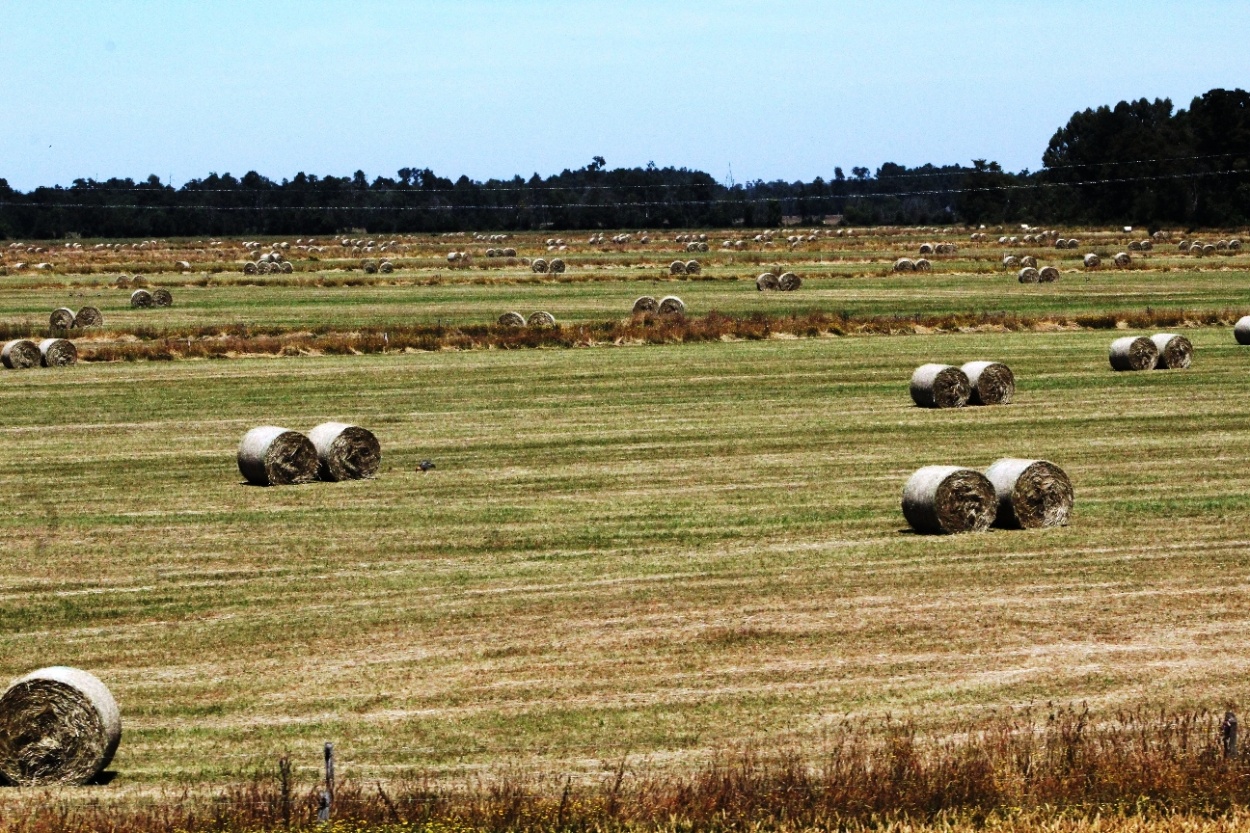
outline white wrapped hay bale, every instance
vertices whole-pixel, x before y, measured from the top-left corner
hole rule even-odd
[[[1119,371],[1136,371],[1153,369],[1158,359],[1158,349],[1151,339],[1143,337],[1126,336],[1113,341],[1110,348],[1109,358],[1112,369]]]
[[[999,362],[989,361],[975,361],[966,363],[960,368],[968,378],[970,390],[969,403],[975,405],[1007,405],[1013,401],[1015,389],[1014,375],[1008,366]]]
[[[780,285],[778,277],[770,272],[761,274],[757,277],[756,282],[757,291],[776,291],[780,289]]]
[[[915,271],[915,264],[912,259],[905,257],[900,257],[894,262],[893,271],[898,272],[910,272]]]
[[[949,534],[985,530],[995,521],[997,502],[994,487],[984,475],[970,468],[951,466],[926,466],[915,472],[908,480],[903,491],[902,510],[907,522],[918,532],[928,534]]]
[[[919,258],[914,261],[915,272],[929,272],[931,269],[931,262],[925,258]]]
[[[265,486],[301,484],[311,482],[316,479],[319,467],[318,453],[310,440],[302,434],[278,426],[262,426],[249,430],[238,446],[237,459],[239,470],[251,484]]]
[[[74,365],[77,361],[77,351],[75,345],[69,340],[58,338],[48,338],[40,341],[38,347],[41,355],[40,364],[45,367],[61,367]]]
[[[910,395],[917,406],[929,408],[954,408],[966,406],[971,393],[971,387],[967,375],[959,368],[945,364],[929,363],[921,366],[914,371],[910,385]]]
[[[781,291],[794,291],[800,288],[802,284],[801,278],[796,274],[792,272],[785,272],[777,280],[778,289]]]
[[[678,296],[667,296],[660,300],[658,311],[660,314],[669,315],[684,314],[686,309],[684,302]]]
[[[137,289],[131,294],[130,301],[131,308],[149,308],[153,306],[153,296],[147,289]]]
[[[1250,345],[1250,316],[1244,316],[1237,321],[1234,328],[1234,334],[1236,342],[1241,345]]]
[[[373,433],[359,426],[337,422],[326,422],[315,427],[307,435],[315,448],[319,459],[318,474],[321,480],[334,482],[349,480],[369,479],[375,476],[380,465],[381,453],[380,444]]]
[[[49,321],[51,329],[71,329],[74,325],[75,319],[75,315],[74,311],[68,308],[58,308],[51,313]]]
[[[997,517],[995,525],[1006,528],[1032,529],[1067,525],[1074,502],[1072,485],[1066,474],[1057,466],[1047,461],[1003,457],[990,466],[984,473],[995,489],[997,504]]]
[[[0,779],[19,786],[83,785],[98,777],[112,760],[120,741],[122,727],[119,707],[108,689],[95,675],[75,668],[56,666],[37,670],[13,682],[0,698]]]
[[[1030,266],[1019,269],[1018,276],[1019,283],[1038,283],[1040,280],[1040,274],[1039,270]]]
[[[1155,369],[1184,369],[1189,367],[1192,361],[1193,349],[1192,343],[1185,336],[1169,333],[1161,333],[1150,337],[1158,352],[1158,358],[1155,365]]]
[[[1090,269],[1099,268],[1101,261],[1098,255],[1093,253],[1089,253],[1084,256],[1083,261],[1084,268]]]
[[[1131,255],[1127,252],[1118,252],[1113,259],[1114,265],[1120,268],[1125,268],[1129,266],[1131,262]]]
[[[27,339],[16,339],[7,342],[0,351],[0,361],[7,369],[25,369],[40,366],[42,358],[38,345]]]

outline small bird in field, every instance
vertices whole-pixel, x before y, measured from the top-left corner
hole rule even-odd
[[[418,463],[417,467],[420,471],[425,472],[436,468],[436,467],[433,461],[426,459]]]

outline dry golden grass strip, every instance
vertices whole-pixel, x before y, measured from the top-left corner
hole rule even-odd
[[[995,520],[997,501],[994,487],[986,477],[973,469],[955,466],[926,466],[915,472],[909,479],[903,490],[902,511],[909,524],[918,532],[929,534],[947,534],[986,530]]]
[[[1047,461],[1015,458],[1001,458],[986,470],[986,477],[994,486],[998,503],[996,525],[1005,528],[1023,528],[1027,529],[1068,525],[1074,499],[1072,484],[1067,475],[1056,465]]]
[[[913,400],[919,407],[934,408],[953,408],[962,407],[967,404],[971,393],[971,386],[968,376],[959,368],[945,364],[929,363],[919,367],[914,371],[910,384],[910,393]]]
[[[300,433],[276,426],[262,426],[252,429],[244,436],[238,448],[237,463],[240,471],[251,484],[263,486],[301,484],[311,482],[316,479],[319,468],[319,460],[316,448],[308,438]]]

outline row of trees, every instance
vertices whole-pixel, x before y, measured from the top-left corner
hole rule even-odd
[[[1040,172],[1006,172],[997,163],[976,159],[971,165],[906,167],[887,162],[874,173],[862,167],[805,182],[719,183],[705,172],[667,166],[609,170],[601,156],[582,168],[551,176],[477,182],[462,176],[454,181],[426,169],[402,168],[395,177],[320,177],[303,173],[277,183],[252,171],[241,178],[214,174],[174,189],[154,176],[145,181],[79,179],[72,186],[16,191],[0,178],[0,238],[197,236],[243,234],[331,234],[359,228],[373,233],[430,231],[687,227],[778,226],[785,220],[815,226],[834,214],[855,225],[1027,222],[1042,223],[1115,223],[1226,226],[1250,222],[1250,93],[1215,89],[1195,99],[1187,110],[1175,111],[1170,100],[1141,100],[1077,112],[1050,140]]]

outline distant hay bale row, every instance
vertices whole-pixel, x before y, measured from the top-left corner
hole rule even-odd
[[[303,484],[316,480],[335,481],[372,478],[380,467],[381,451],[377,438],[366,429],[346,423],[328,422],[316,426],[307,436],[278,426],[260,426],[247,432],[240,443],[237,453],[237,467],[250,484],[262,486]]]
[[[1192,343],[1184,336],[1171,333],[1160,333],[1148,338],[1144,337],[1126,336],[1113,341],[1110,348],[1109,359],[1112,369],[1119,371],[1137,371],[1153,369],[1186,369],[1192,364],[1193,350]]]
[[[243,268],[243,273],[248,275],[259,274],[277,274],[281,273],[288,274],[292,273],[294,268],[292,263],[288,261],[279,261],[275,262],[265,261],[257,262],[245,262]]]
[[[968,404],[979,405],[1008,405],[1014,400],[1015,386],[1014,375],[1008,366],[999,362],[987,361],[973,361],[958,367],[935,363],[922,365],[914,371],[910,384],[910,395],[917,406],[929,408],[958,408]]]
[[[1067,525],[1075,498],[1071,482],[1059,466],[1044,460],[1002,458],[991,465],[984,474],[970,468],[955,466],[926,466],[913,473],[903,489],[902,510],[905,518],[915,531],[926,534],[949,534],[982,531],[993,525],[1003,528],[1032,529]]]
[[[517,250],[514,248],[490,248],[486,250],[485,255],[488,258],[515,258],[517,255]]]
[[[0,362],[5,368],[19,370],[38,366],[49,367],[64,367],[76,364],[78,356],[76,347],[71,341],[59,338],[47,338],[37,343],[24,339],[18,339],[7,342],[0,351]]]
[[[942,243],[928,243],[922,244],[919,248],[919,254],[923,256],[930,255],[944,255],[955,254],[958,248],[952,243],[944,242]]]

